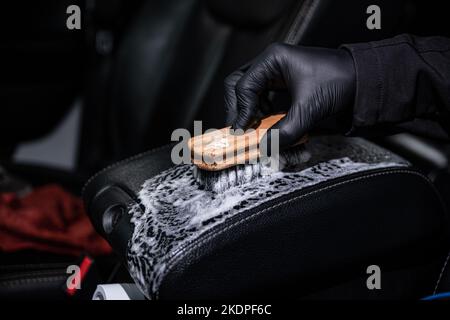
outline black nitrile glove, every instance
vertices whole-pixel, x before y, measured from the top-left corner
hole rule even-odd
[[[267,92],[273,90],[288,90],[291,96],[292,104],[287,111],[287,116],[275,125],[272,129],[279,129],[280,149],[294,144],[319,121],[352,107],[356,89],[356,79],[353,59],[349,52],[342,49],[329,49],[304,47],[281,44],[273,44],[254,60],[250,63],[228,76],[225,81],[225,104],[227,112],[227,122],[235,129],[246,129],[261,115]],[[266,114],[272,110],[264,110]]]

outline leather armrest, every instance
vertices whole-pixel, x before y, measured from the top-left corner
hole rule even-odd
[[[232,188],[220,195],[201,190],[192,177],[192,168],[187,165],[175,166],[171,164],[169,146],[134,157],[104,170],[92,178],[85,187],[84,198],[87,209],[96,227],[127,260],[130,274],[148,298],[217,298],[295,295],[299,297],[362,275],[370,264],[382,265],[385,271],[395,270],[425,263],[431,259],[442,257],[446,224],[444,207],[432,184],[403,159],[362,139],[329,136],[312,138],[307,147],[310,159],[295,170],[261,178],[248,184]]]

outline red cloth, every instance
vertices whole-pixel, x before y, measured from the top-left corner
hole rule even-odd
[[[35,189],[24,197],[20,197],[13,193],[0,193],[0,251],[11,252],[27,249],[32,249],[60,254],[80,256],[78,255],[85,253],[95,256],[111,253],[111,249],[108,243],[96,233],[84,210],[82,200],[68,193],[58,186],[54,185],[49,185]]]

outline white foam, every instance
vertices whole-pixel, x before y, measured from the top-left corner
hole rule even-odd
[[[228,188],[219,193],[202,189],[195,181],[192,168],[188,165],[182,165],[171,168],[146,181],[138,195],[141,203],[140,207],[136,206],[131,209],[131,221],[134,226],[134,231],[130,241],[128,253],[130,273],[143,291],[149,297],[154,297],[165,274],[168,261],[188,243],[237,214],[256,207],[266,202],[316,184],[359,172],[390,167],[397,167],[407,165],[391,157],[385,157],[383,153],[378,150],[379,154],[366,150],[359,151],[355,149],[358,153],[365,152],[375,160],[383,159],[392,161],[368,162],[361,162],[355,161],[348,157],[329,159],[312,166],[289,172],[265,170],[258,179]],[[246,170],[242,170],[247,175],[252,173]],[[330,157],[335,154],[330,152]]]

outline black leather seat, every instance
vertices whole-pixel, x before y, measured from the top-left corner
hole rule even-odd
[[[80,194],[81,188],[86,178],[80,169],[70,172],[35,164],[16,164],[12,158],[15,150],[20,143],[45,137],[59,124],[70,109],[76,97],[81,95],[86,69],[85,59],[87,50],[85,29],[69,31],[66,27],[66,8],[71,5],[79,5],[85,13],[84,1],[49,0],[44,2],[10,1],[3,3],[0,18],[1,39],[0,44],[0,97],[2,106],[0,110],[0,166],[13,176],[22,180],[26,185],[39,186],[45,184],[57,184],[76,195]],[[71,257],[35,250],[23,250],[19,252],[0,252],[0,297],[10,299],[61,299],[68,298],[63,288],[67,277],[67,266],[78,262],[78,257]],[[87,288],[85,297],[93,293],[92,288]],[[110,271],[111,262],[103,269]],[[1,191],[15,191],[8,188]],[[6,232],[4,228],[0,232]]]
[[[85,100],[84,124],[80,158],[82,167],[98,169],[112,162],[169,142],[173,130],[177,128],[191,128],[194,120],[202,120],[204,128],[221,128],[224,124],[223,95],[223,81],[227,75],[256,56],[274,41],[333,47],[346,43],[375,40],[392,36],[401,31],[405,20],[405,6],[408,1],[384,1],[378,2],[383,8],[383,26],[381,30],[371,31],[366,28],[366,9],[373,2],[356,0],[342,3],[331,0],[247,0],[243,1],[217,0],[162,1],[140,1],[135,3],[125,19],[121,13],[125,9],[119,6],[109,6],[110,1],[106,1],[105,8],[117,8],[104,13],[96,30],[96,39],[101,39],[108,35],[110,51],[99,54],[94,60]]]
[[[82,87],[83,71],[83,59],[85,52],[84,32],[69,32],[66,28],[65,20],[66,16],[66,8],[71,4],[81,5],[80,1],[59,1],[51,0],[44,4],[30,3],[25,4],[21,1],[8,2],[4,4],[0,17],[0,29],[2,30],[0,67],[2,71],[0,77],[0,98],[3,104],[0,113],[3,123],[0,127],[0,160],[10,156],[18,143],[28,140],[39,138],[50,132],[59,122],[70,107]]]
[[[445,210],[434,188],[425,177],[398,157],[365,141],[333,137],[325,139],[315,138],[310,146],[314,151],[309,169],[321,172],[325,169],[324,179],[299,185],[288,192],[274,192],[250,205],[248,201],[236,205],[233,213],[215,210],[211,220],[193,230],[172,228],[172,224],[188,212],[194,216],[203,210],[176,211],[169,203],[162,204],[159,197],[168,193],[154,189],[161,184],[170,191],[169,181],[188,193],[192,191],[178,175],[188,175],[189,168],[171,166],[169,146],[144,153],[109,167],[92,178],[86,185],[84,199],[94,225],[128,262],[129,271],[148,297],[162,299],[267,296],[354,298],[415,298],[432,293],[447,250]],[[273,41],[335,47],[342,43],[382,39],[406,30],[411,18],[411,1],[383,1],[383,29],[369,32],[365,27],[365,11],[371,1],[351,1],[344,4],[328,0],[282,1],[188,1],[142,2],[137,16],[130,20],[127,31],[116,36],[114,49],[98,64],[98,69],[109,76],[100,79],[94,93],[87,97],[86,129],[82,157],[85,167],[96,167],[102,159],[118,159],[167,143],[174,128],[190,128],[194,120],[202,119],[205,128],[223,126],[223,79],[232,71],[252,58]],[[383,291],[369,291],[366,286],[366,267],[378,263],[383,271]],[[287,183],[282,179],[273,185],[282,187]],[[350,163],[351,171],[339,170]],[[332,151],[335,144],[346,147]],[[92,135],[93,130],[100,131],[102,135]],[[156,201],[154,211],[150,202]]]
[[[84,191],[85,205],[97,229],[126,260],[131,276],[149,298],[172,299],[256,297],[325,298],[418,298],[432,293],[448,249],[446,238],[448,228],[445,208],[433,185],[420,173],[399,157],[364,140],[330,136],[312,138],[307,147],[310,159],[294,171],[255,181],[218,194],[202,190],[194,181],[190,165],[174,166],[170,159],[170,145],[145,153],[103,170],[88,182]],[[382,291],[369,291],[366,286],[366,268],[371,265],[379,265],[382,271]]]

